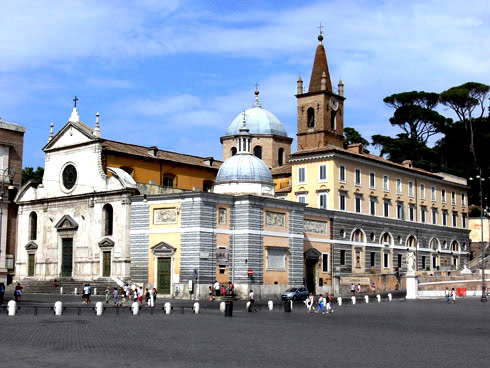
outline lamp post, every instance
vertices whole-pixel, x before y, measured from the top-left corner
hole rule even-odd
[[[485,179],[482,176],[482,170],[480,167],[479,173],[476,177],[476,179],[479,179],[480,193],[479,191],[480,197],[480,209],[481,231],[481,237],[482,269],[482,291],[481,302],[487,302],[486,292],[485,271],[485,249],[486,249],[484,240],[483,217],[483,187],[482,183]],[[473,178],[469,178],[469,180],[473,180]]]
[[[0,176],[1,174],[0,181],[1,179],[0,188],[0,248],[1,250],[2,238],[2,229],[3,223],[2,225],[3,215],[3,199],[5,192],[4,186],[5,182],[6,175],[9,179],[9,183],[8,190],[11,190],[15,188],[13,185],[13,176],[10,171],[9,167],[6,168],[1,170],[0,171]]]

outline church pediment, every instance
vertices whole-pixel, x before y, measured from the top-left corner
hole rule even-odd
[[[306,259],[309,260],[318,260],[321,255],[321,251],[320,253],[316,248],[311,248],[304,253]]]
[[[33,241],[29,241],[25,246],[25,249],[28,251],[33,251],[38,249],[38,245]]]
[[[98,243],[99,247],[103,248],[114,247],[115,243],[114,241],[107,237],[103,239]]]
[[[154,255],[172,255],[175,251],[177,249],[168,244],[164,242],[160,242],[151,248],[152,251]]]
[[[81,122],[68,122],[48,143],[43,149],[45,152],[48,151],[66,147],[78,145],[86,143],[90,143],[96,140],[90,127]]]
[[[55,226],[55,228],[59,231],[73,230],[77,230],[78,228],[78,224],[72,217],[68,215],[64,215],[58,222]]]

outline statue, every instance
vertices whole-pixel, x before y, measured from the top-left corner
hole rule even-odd
[[[407,268],[407,275],[415,275],[416,273],[416,265],[416,260],[414,252],[409,252],[406,254]]]

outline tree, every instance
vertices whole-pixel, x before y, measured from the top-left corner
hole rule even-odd
[[[22,171],[22,184],[26,183],[28,180],[33,179],[37,180],[41,182],[42,182],[43,177],[44,173],[44,168],[38,166],[35,172],[33,168],[34,167],[25,167]]]
[[[367,146],[369,145],[369,141],[363,138],[359,132],[353,128],[348,127],[344,127],[344,146],[347,146],[351,144],[362,144],[363,146]]]
[[[409,139],[426,143],[430,137],[439,132],[446,125],[451,121],[434,110],[439,101],[439,95],[436,93],[430,93],[422,91],[413,91],[394,94],[383,99],[387,105],[396,109],[390,122],[394,126],[399,126],[404,132]]]

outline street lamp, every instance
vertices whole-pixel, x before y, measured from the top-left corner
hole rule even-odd
[[[482,269],[482,291],[481,302],[487,302],[486,292],[485,273],[485,251],[486,249],[484,240],[483,219],[483,201],[482,182],[486,180],[482,176],[482,169],[479,169],[480,174],[475,177],[479,180],[480,192],[480,209],[481,231],[481,235]],[[470,176],[469,180],[474,180]]]

